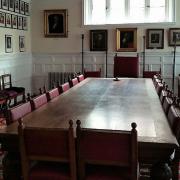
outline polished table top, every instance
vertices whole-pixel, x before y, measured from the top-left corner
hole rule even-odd
[[[24,117],[23,121],[26,126],[45,127],[54,128],[59,127],[68,128],[68,122],[71,118],[74,122],[74,128],[76,119],[81,120],[82,124],[81,126],[85,128],[107,129],[116,130],[131,130],[131,122],[136,122],[138,133],[138,141],[141,142],[166,144],[174,146],[178,143],[172,133],[156,92],[151,79],[140,79],[142,78],[134,79],[124,78],[117,81],[112,80],[114,79],[92,78],[88,78],[80,83],[38,109]],[[0,136],[13,135],[17,135],[17,122],[9,126],[0,130]]]

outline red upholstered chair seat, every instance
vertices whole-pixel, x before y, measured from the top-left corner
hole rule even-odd
[[[68,82],[63,84],[60,86],[60,91],[61,93],[65,92],[70,89],[70,86]]]
[[[72,87],[78,84],[79,83],[77,78],[73,78],[72,80],[71,78],[69,85],[70,83],[70,87]]]
[[[26,103],[21,104],[12,108],[8,110],[8,113],[7,124],[10,124],[15,121],[23,117],[32,111],[30,102],[26,102]]]
[[[166,115],[168,115],[168,113],[169,109],[173,102],[173,99],[170,97],[165,97],[164,100],[163,105],[163,109]]]
[[[40,95],[36,97],[31,101],[32,105],[33,109],[32,107],[33,110],[38,108],[47,103],[47,98],[46,94],[41,94],[43,95]]]
[[[164,84],[162,83],[157,83],[156,87],[156,91],[158,95],[159,97],[164,86]]]
[[[163,89],[160,94],[160,99],[162,105],[166,96],[167,98],[168,92],[168,91],[164,89]]]
[[[47,93],[47,97],[48,101],[53,99],[58,96],[59,96],[59,89],[57,88],[55,88],[53,89],[48,92]]]
[[[79,82],[80,82],[84,80],[84,75],[82,74],[78,76],[77,77]]]
[[[29,180],[71,180],[70,177],[70,169],[68,165],[67,164],[48,162],[46,163],[38,163],[34,166],[31,168]]]

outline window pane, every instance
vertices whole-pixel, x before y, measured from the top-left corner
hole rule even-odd
[[[157,22],[165,21],[166,15],[165,0],[150,0],[150,6],[149,17],[149,21],[150,21],[154,20],[152,21]],[[157,15],[158,13],[158,17]]]
[[[144,22],[145,14],[145,0],[130,0],[130,18],[132,21],[133,22]]]
[[[92,24],[105,24],[106,22],[106,0],[92,0]]]
[[[107,9],[108,15],[108,24],[116,24],[120,22],[123,23],[125,20],[125,0],[110,0],[110,5]]]

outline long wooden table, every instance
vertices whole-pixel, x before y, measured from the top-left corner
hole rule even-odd
[[[151,79],[129,79],[125,78],[115,82],[113,79],[93,78],[88,78],[77,85],[28,115],[24,117],[23,121],[26,126],[57,128],[55,127],[68,128],[68,122],[71,118],[74,122],[74,129],[75,127],[75,123],[77,119],[81,120],[82,124],[81,126],[87,128],[123,130],[131,130],[131,122],[136,122],[138,134],[139,154],[139,161],[145,163],[154,163],[159,161],[164,162],[168,161],[170,156],[178,146],[176,139],[172,133],[156,92]],[[17,128],[18,123],[16,122],[9,126],[0,130],[0,138],[4,147],[9,153],[9,157],[7,154],[7,159],[11,159],[11,161],[17,158],[18,147]],[[7,172],[14,175],[13,168],[7,167]]]

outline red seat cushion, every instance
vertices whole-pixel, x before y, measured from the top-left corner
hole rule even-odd
[[[37,163],[30,171],[30,175],[29,180],[70,180],[70,171],[68,165],[59,163],[51,163],[47,162],[49,163]]]
[[[62,92],[65,92],[70,89],[70,86],[68,82],[66,84],[65,82],[62,86],[61,84]]]
[[[47,103],[47,99],[46,94],[43,94],[33,99],[34,107],[36,109],[43,105]]]
[[[59,96],[59,92],[58,88],[55,88],[49,91],[49,95],[50,99],[52,99],[58,96]]]

